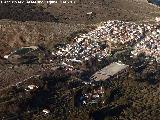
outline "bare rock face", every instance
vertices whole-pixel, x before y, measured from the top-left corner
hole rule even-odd
[[[15,48],[23,47],[26,46],[37,45],[42,43],[52,48],[55,43],[64,40],[66,36],[71,34],[74,31],[85,28],[84,27],[84,25],[77,25],[71,24],[73,25],[67,25],[62,23],[56,24],[58,23],[53,23],[29,22],[18,22],[6,20],[2,20],[4,21],[0,21],[0,25],[1,27],[0,32],[0,36],[1,42],[0,40],[1,45],[0,50],[1,57],[2,57],[10,51]]]

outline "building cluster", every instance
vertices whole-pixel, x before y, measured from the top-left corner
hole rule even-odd
[[[88,104],[86,103],[90,104],[99,103],[97,102],[101,99],[99,98],[103,98],[104,96],[105,91],[103,87],[102,86],[98,88],[93,90],[94,91],[84,94],[85,100],[83,102],[84,104]]]
[[[57,56],[66,63],[71,62],[78,62],[80,63],[85,60],[88,60],[93,57],[98,59],[100,61],[105,57],[109,55],[111,51],[111,45],[109,44],[110,42],[124,44],[128,42],[136,41],[142,37],[143,35],[143,29],[138,25],[134,23],[125,22],[116,20],[114,21],[109,21],[104,23],[96,29],[86,34],[83,34],[78,37],[74,38],[74,43],[70,45],[71,44],[67,44],[66,47],[61,47],[56,53],[52,53]]]
[[[95,104],[101,101],[103,103],[104,102],[103,99],[105,96],[105,91],[104,87],[100,86],[102,87],[95,88],[88,92],[86,92],[83,94],[81,94],[83,95],[79,97],[79,103],[85,105],[91,104]]]
[[[74,63],[72,62],[78,63],[82,63],[84,61],[88,60],[93,57],[98,59],[100,61],[105,57],[109,55],[110,48],[107,44],[106,42],[102,42],[95,40],[89,39],[91,38],[85,38],[81,37],[79,38],[75,38],[75,42],[74,43],[70,45],[71,44],[66,45],[65,49],[64,47],[60,48],[59,49],[56,53],[52,53],[55,55],[60,58],[63,62],[63,64]]]
[[[119,62],[114,62],[98,71],[90,77],[90,81],[88,82],[83,81],[86,85],[90,86],[89,89],[85,90],[86,89],[82,89],[82,91],[80,95],[75,97],[76,103],[78,103],[78,106],[81,105],[97,104],[98,103],[104,104],[105,102],[104,98],[106,99],[108,93],[109,95],[111,91],[110,86],[112,86],[114,83],[111,81],[116,81],[116,80],[120,81],[120,78],[123,78],[123,81],[126,77],[127,79],[129,69],[129,65],[124,64]],[[107,85],[108,87],[104,86]],[[80,93],[79,90],[78,93]]]
[[[145,25],[145,31],[147,32],[144,39],[142,39],[135,45],[134,50],[133,52],[132,50],[132,54],[135,55],[137,55],[141,53],[145,53],[146,56],[149,56],[154,58],[158,61],[160,61],[160,27],[159,29],[155,26],[149,25]]]
[[[112,46],[111,45],[113,44],[118,45],[122,45],[131,46],[135,45],[134,48],[135,50],[131,52],[135,55],[140,54],[138,53],[144,52],[149,56],[159,59],[160,53],[160,29],[158,29],[156,25],[144,24],[138,24],[131,22],[127,22],[116,20],[110,20],[106,22],[105,22],[100,25],[95,30],[91,31],[86,34],[83,34],[78,37],[74,38],[74,43],[70,45],[69,43],[65,48],[60,48],[58,52],[54,54],[63,58],[65,57],[65,62],[71,62],[69,61],[76,62],[82,62],[83,60],[87,60],[91,58],[92,57],[96,57],[100,61],[105,57],[109,55],[111,51]]]
[[[98,38],[105,39],[111,42],[120,44],[124,44],[130,42],[136,41],[140,39],[142,36],[143,38],[143,28],[142,26],[135,23],[130,22],[126,22],[117,20],[109,20],[109,21],[102,23],[103,24],[96,29],[96,30],[90,32],[85,36],[90,36],[92,38],[96,39]]]

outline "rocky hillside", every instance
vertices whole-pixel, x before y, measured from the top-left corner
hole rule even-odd
[[[10,49],[23,46],[36,45],[41,43],[45,43],[49,47],[53,47],[53,46],[56,42],[65,41],[67,40],[65,40],[72,32],[80,30],[86,27],[84,25],[80,25],[70,24],[71,25],[61,23],[57,24],[58,23],[38,22],[18,22],[6,20],[4,21],[0,21],[0,27],[1,25],[0,34],[1,43],[0,52],[1,56],[7,53]]]

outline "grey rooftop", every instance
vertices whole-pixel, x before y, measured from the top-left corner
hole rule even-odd
[[[112,63],[109,65],[105,67],[91,76],[91,79],[95,81],[102,81],[106,80],[111,77],[123,70],[127,68],[129,65],[122,64],[117,62],[113,62],[115,63]]]

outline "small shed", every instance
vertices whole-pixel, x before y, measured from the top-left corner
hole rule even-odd
[[[122,64],[117,62],[113,62],[115,63],[112,63],[109,65],[100,70],[91,76],[90,79],[96,81],[104,81],[108,79],[113,78],[118,75],[122,73],[126,73],[127,71],[127,67],[128,69],[129,65]]]

